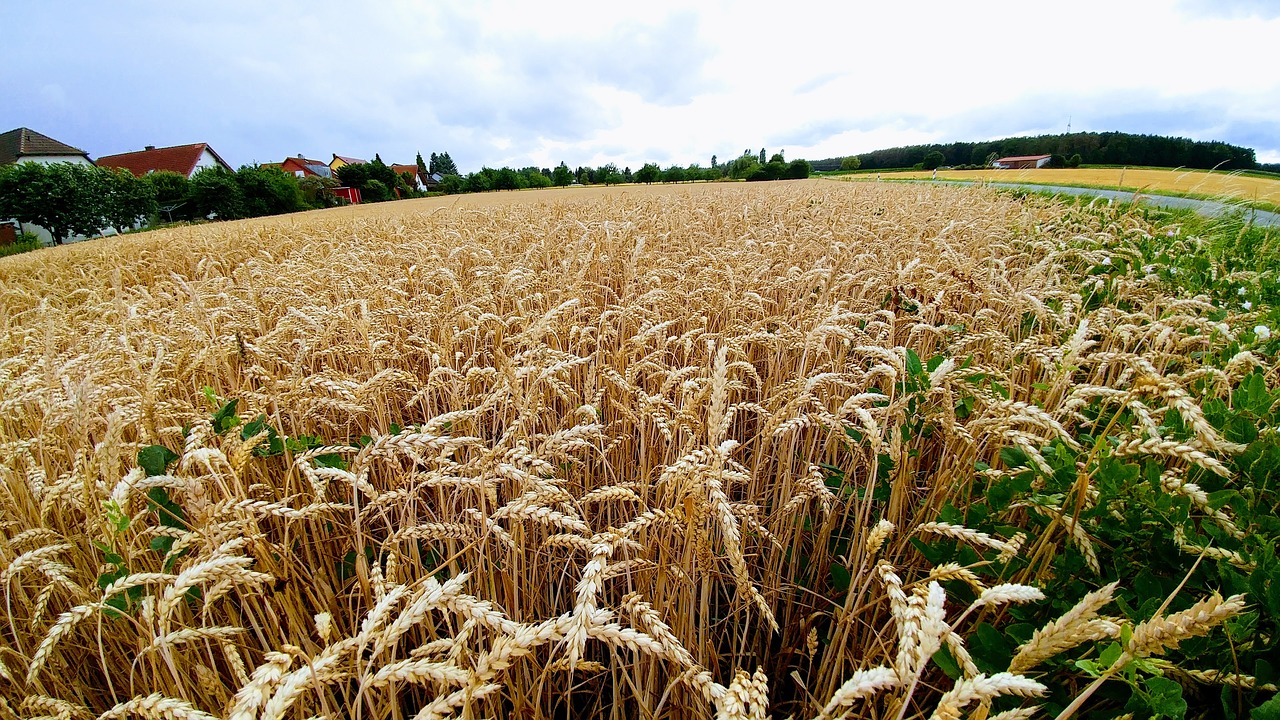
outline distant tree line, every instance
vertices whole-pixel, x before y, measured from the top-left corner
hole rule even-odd
[[[1057,155],[1067,159],[1079,154],[1082,163],[1211,169],[1253,169],[1258,167],[1254,150],[1217,141],[1195,141],[1186,138],[1112,132],[1098,133],[1078,133],[1009,138],[985,142],[964,142],[896,147],[856,155],[862,170],[910,168],[919,165],[928,169],[925,158],[935,152],[943,158],[939,165],[988,165],[993,156]],[[827,171],[840,169],[845,158],[836,157],[812,162],[814,170]]]
[[[521,169],[484,167],[473,173],[444,173],[439,190],[449,194],[581,185],[612,185],[624,183],[672,183],[731,179],[752,181],[807,178],[812,167],[805,160],[785,161],[781,153],[776,153],[766,161],[766,151],[762,148],[758,154],[748,150],[730,163],[719,163],[717,156],[712,155],[710,167],[693,164],[687,166],[673,165],[663,168],[655,163],[647,163],[637,170],[610,163],[597,167],[581,166],[572,169],[565,161],[553,168],[526,167]],[[432,153],[433,164],[438,156],[453,166],[446,152],[441,156]]]

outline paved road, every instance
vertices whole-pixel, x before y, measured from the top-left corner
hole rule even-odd
[[[982,183],[971,181],[949,180],[921,180],[916,182],[941,184],[968,185],[982,184],[991,187],[1044,191],[1073,195],[1086,195],[1106,198],[1122,202],[1134,202],[1135,200],[1162,207],[1181,208],[1189,208],[1202,215],[1213,217],[1240,213],[1247,220],[1258,226],[1280,227],[1280,213],[1241,207],[1223,202],[1112,190],[1049,185],[992,182]]]

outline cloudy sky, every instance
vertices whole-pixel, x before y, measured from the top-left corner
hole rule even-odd
[[[1,0],[0,16],[0,132],[24,125],[86,150],[94,157],[159,145],[208,142],[233,166],[299,154],[328,160],[332,153],[410,163],[416,152],[448,151],[464,172],[487,166],[599,165],[686,164],[733,157],[747,148],[816,159],[914,143],[989,139],[1024,134],[1115,130],[1215,139],[1255,148],[1262,162],[1280,162],[1280,64],[1273,48],[1280,35],[1280,0],[1103,0],[975,2],[662,2],[482,2],[227,0],[200,3],[138,0]]]

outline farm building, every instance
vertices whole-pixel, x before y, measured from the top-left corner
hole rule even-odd
[[[0,135],[0,165],[22,162],[56,163],[61,162],[68,162],[92,165],[93,163],[86,152],[27,128],[17,128]]]
[[[1014,156],[1006,157],[995,160],[993,164],[995,168],[1002,169],[1032,169],[1041,168],[1047,165],[1050,161],[1052,155],[1035,155],[1031,156]]]
[[[200,170],[207,167],[220,167],[228,171],[234,170],[210,146],[204,143],[191,144],[161,148],[149,145],[142,151],[106,156],[99,159],[97,163],[101,167],[121,168],[126,169],[138,177],[157,171],[170,171],[183,175],[189,179]]]
[[[342,199],[351,204],[360,204],[362,201],[361,191],[357,188],[343,186],[341,187],[332,188],[332,191],[336,197]]]
[[[320,161],[306,158],[301,155],[294,157],[286,158],[279,166],[284,172],[292,174],[299,178],[311,176],[333,177],[334,172],[329,165]]]

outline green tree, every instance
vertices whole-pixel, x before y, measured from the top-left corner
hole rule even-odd
[[[515,171],[508,167],[504,167],[496,171],[495,180],[493,184],[494,189],[501,190],[513,190],[518,189],[517,178]]]
[[[942,166],[945,162],[945,156],[939,151],[933,150],[925,154],[922,163],[923,170],[933,170]]]
[[[718,165],[717,156],[713,154],[711,158],[711,169],[717,169]]]
[[[107,224],[121,231],[132,228],[136,224],[147,221],[156,213],[158,208],[156,188],[150,183],[135,176],[127,170],[99,168],[108,191],[107,201],[104,205],[104,218]]]
[[[660,179],[662,172],[658,165],[651,163],[646,163],[634,175],[636,182],[650,184],[656,182]]]
[[[191,179],[191,197],[196,215],[200,217],[215,217],[219,219],[232,219],[244,217],[243,196],[234,174],[220,167],[207,167],[197,172]]]
[[[314,208],[334,207],[340,204],[340,200],[334,192],[335,188],[339,187],[340,183],[336,178],[315,175],[298,179],[298,185],[305,203]]]
[[[848,156],[843,158],[840,165],[840,170],[851,171],[861,168],[861,159],[856,156]]]
[[[673,165],[662,172],[662,182],[681,182],[687,179],[685,169],[677,165]]]
[[[235,176],[236,183],[239,187],[242,200],[243,217],[255,217],[295,212],[305,208],[305,201],[296,177],[277,168],[266,168],[255,165],[240,167]]]
[[[565,187],[572,183],[574,178],[571,170],[567,167],[566,163],[562,161],[559,165],[552,170],[551,179],[554,185],[560,187]]]
[[[362,201],[367,202],[381,202],[391,200],[393,196],[389,187],[384,183],[377,179],[369,179],[361,190]]]
[[[809,177],[812,171],[812,167],[810,163],[803,159],[798,159],[791,162],[787,167],[784,177],[787,179],[804,179]]]
[[[447,194],[459,194],[467,191],[466,179],[456,174],[449,174],[442,177],[440,187],[441,191]]]
[[[1071,168],[1077,168],[1081,165],[1082,161],[1082,156],[1078,153],[1074,153],[1067,161],[1067,166]]]
[[[761,148],[760,153],[759,151],[758,161],[760,165],[766,164],[766,158],[767,156],[765,148]]]
[[[552,186],[552,179],[538,170],[532,170],[523,175],[527,182],[528,187],[533,188],[546,188]]]
[[[169,223],[178,220],[191,220],[194,216],[194,207],[191,201],[191,184],[186,176],[176,172],[162,170],[149,173],[141,179],[151,185],[155,191],[158,210]]]
[[[609,163],[597,169],[596,174],[596,182],[600,184],[611,185],[621,183],[623,178],[616,164]]]
[[[429,172],[433,174],[438,173],[442,175],[461,175],[456,165],[447,152],[439,154],[432,153],[429,168]]]
[[[368,164],[349,164],[338,168],[337,173],[338,178],[343,186],[350,187],[363,190],[365,184],[370,178]]]
[[[419,173],[423,175],[429,175],[428,168],[420,152],[416,153],[416,165]]]
[[[733,161],[729,166],[729,170],[728,175],[735,179],[744,179],[753,173],[762,166],[752,154],[749,151]]]
[[[39,226],[49,231],[56,244],[62,244],[69,235],[96,235],[106,224],[105,213],[109,190],[106,171],[89,165],[66,163],[45,164],[24,162],[0,168],[0,216]]]
[[[485,173],[482,168],[482,172],[471,173],[467,176],[465,185],[467,192],[485,192],[493,189],[493,185],[489,175]]]

